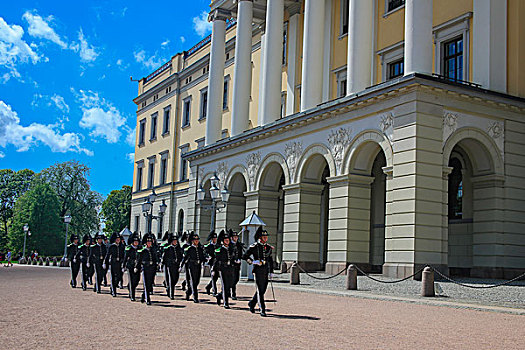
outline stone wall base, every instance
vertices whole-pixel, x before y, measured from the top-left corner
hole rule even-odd
[[[298,261],[297,263],[305,270],[309,272],[321,271],[321,264],[318,262]],[[288,269],[293,265],[294,261],[284,261],[286,264]]]
[[[343,269],[347,268],[351,263],[335,262],[328,262],[325,267],[325,273],[331,275],[337,274],[338,273]],[[357,263],[354,265],[356,265],[362,270],[367,273],[369,273],[373,272],[373,266],[367,263]],[[346,276],[346,271],[342,274]]]
[[[385,263],[383,266],[383,275],[387,277],[396,278],[404,278],[409,276],[413,274],[420,269],[425,267],[425,264],[405,264]],[[448,276],[448,267],[445,265],[431,265],[437,269],[444,274]],[[421,280],[422,274],[418,273],[412,278],[415,280]],[[436,280],[440,276],[435,276]]]
[[[470,270],[470,277],[477,278],[502,279],[509,280],[515,278],[521,274],[525,273],[525,268],[520,269],[514,268],[492,267],[472,267]]]

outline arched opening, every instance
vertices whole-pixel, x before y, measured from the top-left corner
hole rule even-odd
[[[179,210],[178,219],[178,230],[177,230],[179,234],[182,234],[184,230],[184,210],[182,209]]]
[[[386,203],[386,176],[383,169],[386,165],[386,159],[383,151],[379,151],[373,163],[372,168],[371,175],[374,179],[371,185],[370,202],[370,231],[369,254],[369,261],[371,272],[382,273],[382,266],[385,261],[385,225]]]
[[[240,173],[236,173],[231,179],[227,187],[230,192],[230,196],[226,207],[225,228],[230,228],[238,232],[240,228],[239,225],[244,219],[246,214],[246,199],[244,195],[247,189],[247,185],[244,176]]]
[[[278,265],[282,262],[283,252],[283,238],[284,216],[284,192],[283,187],[286,182],[284,172],[280,164],[276,162],[270,162],[262,172],[259,185],[258,204],[258,214],[267,224],[266,228],[270,234],[269,241],[275,248],[275,260]]]
[[[208,209],[212,203],[210,191],[211,185],[211,180],[206,180],[202,187],[205,191],[205,195],[204,199],[198,206],[198,215],[199,219],[197,223],[196,231],[201,237],[201,239],[206,238],[211,230],[211,211]]]
[[[300,203],[300,214],[301,220],[300,224],[299,255],[304,257],[299,259],[313,262],[312,267],[317,266],[319,270],[324,270],[327,262],[328,248],[328,233],[330,185],[327,180],[330,176],[330,170],[327,160],[320,154],[313,154],[306,162],[302,169],[302,173],[300,177],[301,186]]]

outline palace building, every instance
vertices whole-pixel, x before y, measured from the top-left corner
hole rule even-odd
[[[239,230],[239,223],[255,210],[266,224],[278,262],[299,262],[305,269],[336,273],[350,263],[387,276],[406,277],[428,263],[451,275],[508,278],[525,271],[525,64],[525,1],[515,0],[212,0],[209,18],[213,25],[213,33],[189,50],[175,55],[171,60],[139,82],[134,174],[131,231],[152,232],[160,238],[163,231],[195,231],[205,238],[212,227]],[[150,216],[143,216],[143,203],[154,206]],[[147,200],[154,189],[154,202]]]

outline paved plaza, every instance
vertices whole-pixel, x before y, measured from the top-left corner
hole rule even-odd
[[[284,283],[276,283],[275,294],[278,303],[269,302],[268,318],[263,318],[248,311],[247,301],[254,289],[250,284],[240,284],[238,293],[241,297],[228,311],[218,307],[209,295],[200,294],[201,304],[184,301],[180,289],[176,294],[176,300],[172,301],[160,294],[164,288],[156,287],[152,306],[129,302],[123,289],[117,298],[110,297],[109,288],[103,288],[103,295],[68,287],[69,269],[34,266],[16,266],[12,268],[0,268],[0,343],[4,349],[26,348],[47,349],[129,349],[136,348],[165,349],[169,348],[234,349],[445,349],[523,349],[525,345],[525,316],[500,312],[475,310],[366,298],[329,295],[286,289]],[[157,276],[157,286],[161,284],[162,278]],[[273,299],[269,289],[267,299]]]

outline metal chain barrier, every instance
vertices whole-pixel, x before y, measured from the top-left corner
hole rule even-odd
[[[298,264],[296,264],[300,270],[308,276],[315,279],[320,280],[328,280],[334,278],[338,276],[347,270],[347,268],[345,268],[339,272],[337,274],[325,277],[321,277],[315,276],[305,270]]]
[[[272,274],[276,275],[280,275],[285,274],[289,272],[292,266],[293,265],[287,266],[287,269],[283,272],[275,272]]]
[[[366,273],[356,265],[354,265],[357,270],[366,277],[374,281],[385,284],[392,284],[402,282],[414,277],[415,276],[420,273],[425,269],[423,267],[411,275],[406,277],[402,279],[390,281],[379,280],[379,279],[373,277]]]
[[[479,286],[466,284],[455,280],[447,276],[442,273],[437,269],[432,266],[429,266],[433,271],[446,280],[453,283],[467,288],[478,289],[487,289],[494,288],[502,286],[507,285],[520,279],[524,277],[525,277],[525,273],[522,274],[510,280],[499,283],[492,285],[487,285]]]

